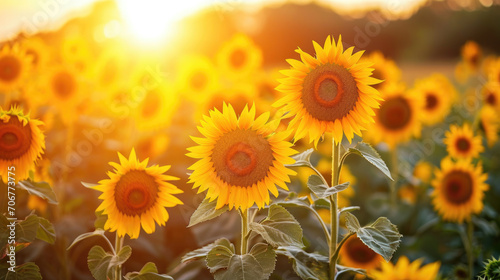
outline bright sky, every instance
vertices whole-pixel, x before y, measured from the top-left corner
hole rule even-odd
[[[138,0],[116,0],[130,32],[145,41],[154,40],[172,33],[177,21],[205,7],[213,5],[217,8],[227,11],[242,4],[271,4],[276,2],[283,3],[287,0],[184,0],[178,1]],[[44,30],[56,29],[75,13],[80,13],[91,3],[100,0],[0,0],[0,40],[10,39],[22,29],[29,34]],[[427,0],[318,0],[341,11],[358,10],[378,7],[390,13],[398,13],[419,5]],[[313,0],[293,0],[292,2],[307,3]]]

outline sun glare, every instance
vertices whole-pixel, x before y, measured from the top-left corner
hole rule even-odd
[[[201,9],[209,4],[209,1],[202,0],[176,1],[175,2],[167,1],[146,0],[140,1],[117,0],[118,5],[123,18],[131,34],[135,37],[146,43],[153,43],[166,40],[172,37],[176,31],[176,25],[180,19]]]

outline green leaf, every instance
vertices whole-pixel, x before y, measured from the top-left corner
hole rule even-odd
[[[348,212],[345,213],[346,219],[346,225],[350,232],[355,232],[362,242],[374,251],[382,256],[387,261],[389,262],[400,243],[401,235],[398,231],[396,226],[390,222],[387,218],[383,217],[378,218],[373,224],[364,227],[360,227],[359,223],[355,216]]]
[[[360,155],[362,157],[381,171],[390,179],[393,180],[393,179],[387,166],[378,153],[373,147],[366,143],[362,142],[360,142],[353,148],[349,148],[349,153],[352,153]]]
[[[296,160],[294,164],[285,165],[288,166],[292,167],[305,166],[311,166],[310,159],[311,155],[314,150],[312,148],[291,157]]]
[[[14,268],[15,272],[8,270],[8,267],[4,268],[3,267],[0,271],[1,277],[0,275],[0,280],[23,280],[27,279],[34,280],[41,280],[42,278],[39,267],[34,263],[32,262],[27,262]]]
[[[210,203],[208,199],[206,199],[202,201],[202,202],[191,216],[190,221],[188,227],[190,227],[202,222],[209,220],[210,220],[219,216],[223,213],[229,210],[229,208],[227,205],[223,207],[220,209],[215,209],[215,208],[217,201],[215,200],[211,202]]]
[[[320,198],[325,198],[344,190],[349,186],[349,182],[346,182],[333,187],[330,187],[324,184],[322,179],[319,176],[315,175],[311,175],[308,180],[307,184],[308,186],[314,194]]]
[[[229,247],[221,245],[216,245],[211,249],[206,258],[207,267],[209,268],[211,273],[215,273],[217,270],[221,269],[225,269],[228,267],[231,257],[235,254],[234,247]]]
[[[56,237],[55,231],[53,225],[46,219],[42,217],[38,217],[39,225],[39,226],[36,233],[36,238],[44,241],[51,244],[54,244]]]
[[[110,263],[110,267],[115,267],[119,265],[121,265],[127,261],[131,255],[132,251],[132,249],[129,245],[122,247],[122,249],[114,256],[113,257]]]
[[[260,223],[256,223],[254,222],[250,223],[250,229],[259,234],[270,244],[274,247],[294,245],[297,246],[303,246],[302,239],[303,234],[300,225],[292,215],[284,208],[278,205],[271,205],[269,209],[268,217]]]
[[[25,180],[23,181],[19,181],[17,188],[26,190],[29,194],[38,196],[42,198],[47,200],[49,203],[54,204],[58,204],[56,196],[53,190],[50,185],[46,182],[33,182],[31,181]]]
[[[97,229],[93,232],[85,233],[78,236],[67,249],[68,250],[69,250],[77,243],[85,239],[95,236],[101,236],[106,239],[108,238],[104,235],[105,231],[102,229]],[[109,240],[108,241],[109,243]]]
[[[26,217],[26,219],[18,222],[16,226],[16,241],[22,243],[32,243],[37,236],[37,232],[39,227],[39,220],[38,216],[34,214],[30,214],[30,215]]]
[[[95,245],[97,246],[93,246],[89,252],[87,260],[89,269],[96,280],[107,280],[108,278],[112,278],[112,273],[109,269],[109,265],[114,255],[106,252],[101,246]]]
[[[366,270],[357,268],[353,268],[344,266],[337,264],[337,267],[338,271],[336,276],[335,277],[336,280],[342,273],[351,272],[363,275],[366,275]]]
[[[152,262],[148,262],[148,263],[144,265],[140,272],[130,272],[125,275],[125,279],[130,280],[173,280],[173,278],[167,275],[163,274],[158,274],[158,271],[156,265]]]
[[[292,265],[293,269],[298,276],[305,280],[329,280],[329,269],[328,258],[324,256],[318,254],[305,252],[305,251],[299,248],[291,246],[287,246],[285,247],[280,247],[276,253],[283,255],[287,257],[292,261]]]
[[[231,244],[229,240],[225,238],[221,238],[212,243],[209,244],[203,247],[190,252],[183,256],[181,260],[182,263],[199,259],[206,258],[206,257],[212,248],[213,248],[217,245],[221,245],[225,246],[229,248],[233,248],[233,252],[234,250],[234,245]]]
[[[262,280],[266,279],[262,268],[259,263],[254,256],[249,254],[243,255],[232,255],[229,261],[227,269],[217,271],[214,275],[215,280]]]
[[[253,255],[262,268],[263,270],[265,280],[268,279],[272,272],[274,271],[276,262],[276,253],[272,246],[267,244],[261,243],[256,243],[252,248],[249,253],[249,254]]]
[[[273,204],[277,204],[286,207],[302,207],[309,208],[310,204],[309,200],[307,196],[304,196],[298,197],[296,193],[292,192],[290,192],[288,196],[283,200],[277,200],[273,201]]]

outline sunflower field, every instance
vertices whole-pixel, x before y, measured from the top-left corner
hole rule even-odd
[[[1,0],[0,5],[0,280],[30,279],[165,280],[299,280],[337,280],[358,279],[391,280],[500,279],[500,0],[316,0],[263,1],[253,0],[140,1],[124,0]]]

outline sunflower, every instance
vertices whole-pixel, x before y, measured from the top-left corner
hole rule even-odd
[[[286,95],[272,105],[278,107],[284,106],[285,111],[289,111],[294,117],[289,126],[295,131],[294,137],[296,141],[308,135],[310,141],[316,145],[325,132],[332,132],[336,142],[340,143],[344,134],[349,142],[353,139],[354,133],[361,136],[361,132],[373,119],[374,113],[373,108],[378,108],[380,103],[376,100],[382,100],[379,92],[369,85],[379,84],[380,80],[370,77],[374,68],[368,68],[373,64],[368,62],[358,63],[363,52],[358,52],[353,55],[353,47],[344,51],[340,36],[337,45],[328,35],[323,48],[313,41],[316,54],[315,58],[299,49],[295,50],[300,54],[302,62],[292,59],[286,60],[293,68],[280,71],[288,77],[280,80],[280,84],[276,89]]]
[[[21,49],[19,45],[10,46],[6,43],[0,51],[0,93],[7,93],[10,91],[15,90],[21,87],[26,77],[28,76],[31,65],[31,56],[27,55],[23,49]]]
[[[381,268],[377,270],[373,270],[369,272],[370,277],[376,280],[403,280],[401,279],[410,280],[434,280],[437,276],[440,266],[440,262],[435,262],[427,264],[422,266],[423,259],[418,259],[410,263],[409,259],[405,256],[401,256],[395,266],[391,263],[382,262]]]
[[[87,39],[82,36],[72,35],[65,38],[62,44],[61,53],[64,63],[71,65],[81,73],[86,75],[91,68],[93,60],[91,59],[92,55]]]
[[[30,119],[29,115],[25,115],[20,108],[13,107],[8,111],[0,109],[0,173],[4,183],[8,181],[8,169],[11,165],[15,167],[15,180],[18,181],[29,178],[29,171],[35,169],[35,163],[41,156],[45,147],[45,141],[44,136],[40,128],[44,124],[40,121],[35,119]]]
[[[193,55],[189,56],[186,56],[180,59],[178,68],[177,87],[181,93],[183,93],[186,98],[197,103],[204,103],[210,96],[212,92],[220,88],[219,83],[219,77],[214,65],[208,57],[200,55]]]
[[[372,77],[384,81],[384,83],[374,85],[372,86],[382,92],[386,85],[394,83],[400,82],[401,78],[401,71],[394,61],[387,58],[379,51],[376,51],[371,53],[367,56],[361,59],[362,62],[369,62],[373,63],[373,69]]]
[[[239,33],[234,35],[231,39],[223,44],[216,56],[217,63],[223,73],[228,76],[234,79],[245,78],[251,78],[254,73],[259,69],[262,63],[262,53],[260,49],[249,37],[241,33]]]
[[[469,220],[472,214],[476,214],[480,213],[483,207],[483,201],[484,193],[489,187],[485,182],[487,178],[487,174],[483,174],[481,166],[474,167],[469,159],[461,159],[454,163],[450,158],[444,158],[441,163],[441,170],[436,171],[436,178],[431,182],[434,189],[431,195],[434,207],[441,216],[446,220],[461,223],[465,220]]]
[[[447,150],[451,157],[456,158],[476,158],[480,153],[484,151],[484,148],[482,144],[482,140],[480,136],[474,136],[473,130],[468,124],[464,124],[461,128],[456,125],[450,125],[450,131],[445,132],[445,139],[442,141],[447,145]]]
[[[411,205],[415,204],[416,201],[418,197],[418,190],[416,186],[410,184],[406,184],[398,188],[398,195],[401,199],[402,201],[406,201],[407,203]]]
[[[421,123],[419,119],[423,101],[420,96],[406,92],[403,84],[392,84],[387,87],[382,98],[386,99],[381,103],[380,108],[375,110],[376,115],[375,119],[375,123],[365,135],[376,143],[382,142],[386,142],[390,148],[394,148],[398,144],[409,140],[412,136],[419,137],[420,135]]]
[[[171,121],[179,102],[173,87],[170,84],[164,83],[153,88],[146,90],[143,98],[134,110],[136,125],[139,130],[157,130],[166,127]]]
[[[421,181],[421,182],[426,183],[430,183],[433,173],[433,169],[432,165],[428,162],[424,161],[419,161],[415,166],[413,172],[413,176]]]
[[[31,63],[34,69],[40,70],[47,64],[50,59],[50,51],[44,41],[39,37],[30,37],[22,41],[22,46],[28,56],[31,56]]]
[[[105,90],[117,87],[124,80],[124,76],[126,73],[128,63],[126,54],[120,51],[117,51],[117,48],[109,48],[102,52],[99,56],[97,60],[93,69],[92,76],[92,80],[94,80],[99,88],[105,91]]]
[[[419,115],[424,124],[431,125],[442,122],[450,111],[456,96],[456,91],[453,86],[444,75],[436,73],[427,78],[417,81],[412,91],[412,94],[417,95],[421,95],[424,100],[422,107],[422,114]]]
[[[349,169],[347,165],[343,165],[340,175],[339,184],[349,182],[350,186],[346,189],[338,193],[338,207],[340,208],[350,206],[350,199],[356,194],[353,187],[356,183],[356,178],[352,174]],[[316,168],[321,174],[327,182],[331,183],[331,162],[326,157],[321,158],[316,167]],[[310,176],[316,174],[312,169],[308,168],[300,168],[300,172],[297,175],[303,186],[307,186],[307,182]]]
[[[365,269],[366,270],[371,270],[376,268],[380,266],[384,261],[383,257],[375,252],[366,245],[356,236],[358,235],[353,235],[344,243],[340,250],[340,262],[341,264],[349,267]]]
[[[488,146],[491,147],[497,142],[498,138],[499,128],[500,124],[499,117],[499,113],[494,110],[491,106],[483,106],[479,113],[480,117],[480,125],[481,129],[484,133]]]
[[[239,208],[243,211],[256,204],[260,209],[269,204],[270,200],[269,191],[277,198],[278,192],[276,185],[284,189],[289,190],[285,182],[290,182],[289,175],[295,175],[295,172],[284,166],[295,162],[290,156],[297,152],[290,148],[292,144],[283,140],[287,137],[287,132],[274,133],[278,122],[267,123],[270,113],[265,113],[255,118],[256,107],[245,107],[238,118],[232,106],[224,103],[222,112],[216,109],[210,111],[210,117],[206,116],[198,129],[205,138],[191,137],[199,145],[189,148],[188,156],[199,160],[188,168],[192,171],[189,182],[194,183],[193,188],[199,188],[198,193],[208,190],[206,197],[212,201],[217,199],[216,210],[228,204],[229,208]]]
[[[490,62],[489,63],[487,67],[488,81],[493,83],[500,84],[500,58],[496,58],[496,59]]]
[[[155,230],[155,222],[162,226],[168,221],[169,215],[165,208],[175,206],[183,203],[172,194],[178,194],[184,192],[175,186],[167,181],[178,180],[178,178],[168,175],[163,174],[170,169],[170,166],[160,166],[156,165],[147,167],[148,159],[140,162],[136,156],[135,150],[133,148],[128,159],[118,152],[120,163],[110,162],[110,165],[115,168],[113,172],[108,172],[109,179],[100,180],[97,186],[91,188],[102,192],[98,199],[104,200],[96,210],[96,212],[103,211],[103,214],[108,216],[104,228],[112,232],[117,231],[118,236],[122,237],[127,233],[133,240],[139,237],[141,226],[147,234],[152,234]]]
[[[54,105],[62,116],[64,116],[63,120],[70,124],[78,115],[77,108],[85,97],[82,93],[84,91],[82,82],[79,75],[75,69],[70,66],[60,66],[50,71],[45,80],[45,88],[49,94],[47,101]]]
[[[476,71],[479,68],[481,56],[481,50],[479,46],[476,42],[472,41],[467,41],[464,45],[461,50],[461,54],[464,62],[470,70]]]
[[[482,92],[483,102],[484,104],[492,107],[498,112],[500,112],[500,83],[488,82],[483,87]]]

